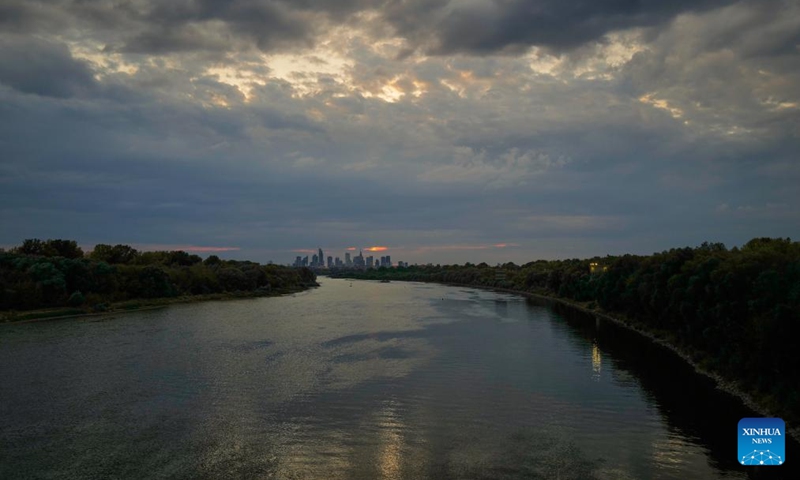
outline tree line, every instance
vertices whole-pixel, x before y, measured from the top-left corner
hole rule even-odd
[[[369,270],[343,274],[352,278],[406,280],[465,284],[487,287],[505,288],[567,299],[623,319],[629,323],[663,337],[693,357],[701,366],[717,373],[755,395],[766,406],[785,413],[787,421],[800,421],[800,359],[795,346],[800,334],[800,242],[779,238],[755,238],[740,248],[726,248],[722,243],[706,243],[694,248],[677,248],[647,256],[627,255],[551,261],[539,260],[520,265],[509,263],[492,267],[486,264],[412,266],[407,268]]]
[[[183,251],[139,251],[128,245],[97,245],[86,255],[74,240],[53,239],[49,240],[27,239],[21,245],[6,252],[0,252],[0,310],[26,310],[53,307],[83,307],[99,310],[107,308],[109,303],[138,299],[149,299],[230,292],[254,292],[266,294],[278,294],[298,290],[315,284],[316,276],[309,268],[298,269],[275,265],[264,265],[248,261],[223,260],[214,254],[205,259]]]

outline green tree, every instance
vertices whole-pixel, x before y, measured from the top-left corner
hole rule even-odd
[[[21,254],[26,255],[34,255],[45,256],[45,242],[39,239],[25,239],[21,246],[12,249],[12,252]]]
[[[57,256],[72,259],[83,258],[83,251],[78,245],[76,241],[72,240],[55,239],[46,241],[46,249],[50,256]]]
[[[175,295],[175,291],[168,275],[163,269],[157,266],[149,265],[140,270],[138,276],[138,281],[140,288],[139,296],[143,298],[151,298],[170,297]]]
[[[237,268],[231,267],[220,268],[217,275],[220,284],[225,291],[241,291],[248,290],[255,287],[255,286],[251,281],[246,274]]]
[[[220,258],[216,255],[210,255],[204,262],[204,264],[210,266],[219,265],[221,262]]]
[[[94,248],[90,255],[92,259],[105,262],[109,264],[134,264],[139,255],[139,252],[130,246],[119,244],[113,246],[105,244],[97,244]]]
[[[79,291],[74,291],[70,296],[67,302],[69,306],[76,307],[80,306],[84,304],[86,300],[83,294]]]

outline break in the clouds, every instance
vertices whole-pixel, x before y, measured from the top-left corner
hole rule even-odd
[[[498,262],[650,251],[711,241],[739,244],[755,236],[797,236],[800,232],[800,6],[789,1],[598,2],[524,1],[180,1],[7,1],[0,8],[0,245],[14,245],[29,237],[76,239],[82,244],[182,245],[196,252],[282,263],[320,247],[334,256],[359,248],[411,262]]]

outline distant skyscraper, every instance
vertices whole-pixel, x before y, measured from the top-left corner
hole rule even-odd
[[[297,255],[294,263],[294,267],[302,267],[302,257]]]
[[[333,258],[332,256],[328,256],[327,259],[327,266],[329,269],[333,268]]]
[[[323,250],[320,248],[319,247],[318,252],[319,266],[322,267],[324,267],[325,263],[325,258],[323,254]]]
[[[389,255],[388,254],[385,258],[385,266],[387,267],[391,267],[392,265],[391,256]]]
[[[370,256],[366,257],[366,267],[369,268],[373,268],[374,264],[374,258],[373,256]]]
[[[349,252],[346,252],[345,255],[345,265],[349,267],[352,266],[352,262],[351,257]]]
[[[319,260],[317,255],[315,253],[312,258],[312,262],[310,266],[315,267],[319,266]]]

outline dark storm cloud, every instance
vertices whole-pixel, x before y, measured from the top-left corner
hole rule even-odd
[[[0,4],[0,25],[5,31],[28,32],[36,30],[40,28],[57,25],[59,16],[57,12],[50,9],[44,9],[42,4],[33,1],[21,0],[8,0]]]
[[[40,31],[49,33],[66,32],[76,28],[92,32],[96,40],[104,43],[107,52],[116,51],[140,54],[160,54],[197,51],[235,51],[247,44],[264,51],[280,48],[310,46],[318,26],[315,20],[315,10],[309,5],[295,5],[291,2],[247,0],[221,1],[217,0],[175,1],[78,1],[8,0],[0,6],[0,24],[5,30],[29,33]],[[345,2],[344,8],[354,8],[358,2]],[[329,12],[344,11],[332,8],[333,3],[327,3]]]
[[[392,4],[386,8],[385,18],[405,37],[415,43],[420,39],[424,42],[421,47],[434,54],[466,53],[485,54],[506,50],[517,51],[532,46],[542,46],[558,52],[570,50],[588,42],[599,40],[609,32],[636,27],[647,27],[664,25],[681,13],[701,11],[734,2],[730,0],[679,0],[675,1],[601,0],[578,2],[558,0],[506,0],[460,2],[450,1],[423,1],[419,0]]]
[[[260,2],[249,0],[230,1],[201,0],[193,2],[166,2],[154,4],[146,14],[147,30],[126,41],[122,51],[142,53],[163,53],[171,51],[192,50],[206,50],[209,46],[223,47],[225,42],[218,39],[204,38],[205,29],[192,29],[192,26],[205,25],[214,21],[224,22],[227,28],[221,37],[226,38],[245,37],[253,41],[259,49],[266,51],[279,46],[296,45],[310,45],[314,26],[310,19],[285,5],[277,2]],[[228,41],[229,48],[234,46]]]
[[[734,3],[730,0],[682,0],[670,1],[600,0],[588,2],[567,2],[559,0],[483,0],[464,2],[441,0],[413,0],[401,2],[312,0],[295,1],[285,0],[191,0],[179,2],[139,1],[65,1],[9,0],[0,7],[0,25],[19,32],[43,30],[53,32],[77,27],[93,29],[108,51],[158,55],[182,52],[205,51],[217,52],[234,51],[250,45],[264,51],[310,47],[330,26],[354,21],[353,14],[373,10],[412,46],[434,54],[445,55],[458,52],[485,55],[494,52],[520,52],[531,46],[541,46],[556,52],[570,51],[590,42],[601,41],[607,33],[637,27],[665,26],[679,14],[699,12]],[[772,49],[792,53],[791,41],[773,41]],[[781,10],[776,2],[769,1],[759,8],[766,13]],[[400,59],[407,57],[414,48],[407,48],[397,53]]]
[[[266,51],[307,47],[312,45],[315,37],[330,19],[338,22],[355,12],[368,7],[376,2],[355,0],[335,1],[245,0],[130,1],[8,0],[0,6],[0,23],[7,31],[28,32],[44,31],[51,33],[77,28],[93,32],[97,41],[105,42],[105,50],[139,54],[163,55],[171,53],[205,51],[235,51],[251,46]]]
[[[89,93],[97,88],[92,72],[85,63],[74,59],[66,45],[30,37],[1,37],[0,42],[0,82],[22,92],[55,97],[69,97]]]
[[[330,27],[346,22],[355,22],[355,13],[375,11],[413,46],[435,54],[463,53],[486,54],[499,51],[521,51],[530,46],[541,46],[559,52],[572,50],[584,44],[602,39],[606,33],[636,27],[663,26],[682,13],[702,11],[734,2],[727,0],[683,0],[669,1],[599,0],[588,2],[567,2],[559,0],[482,0],[465,2],[438,0],[425,1],[383,2],[372,0],[302,0],[191,0],[178,2],[140,1],[135,2],[95,1],[27,1],[9,0],[0,9],[0,24],[19,31],[41,30],[58,31],[74,27],[94,29],[109,51],[160,55],[169,53],[199,51],[233,51],[246,46],[253,46],[263,51],[309,47]],[[413,49],[406,48],[398,53],[398,58],[405,58]]]

